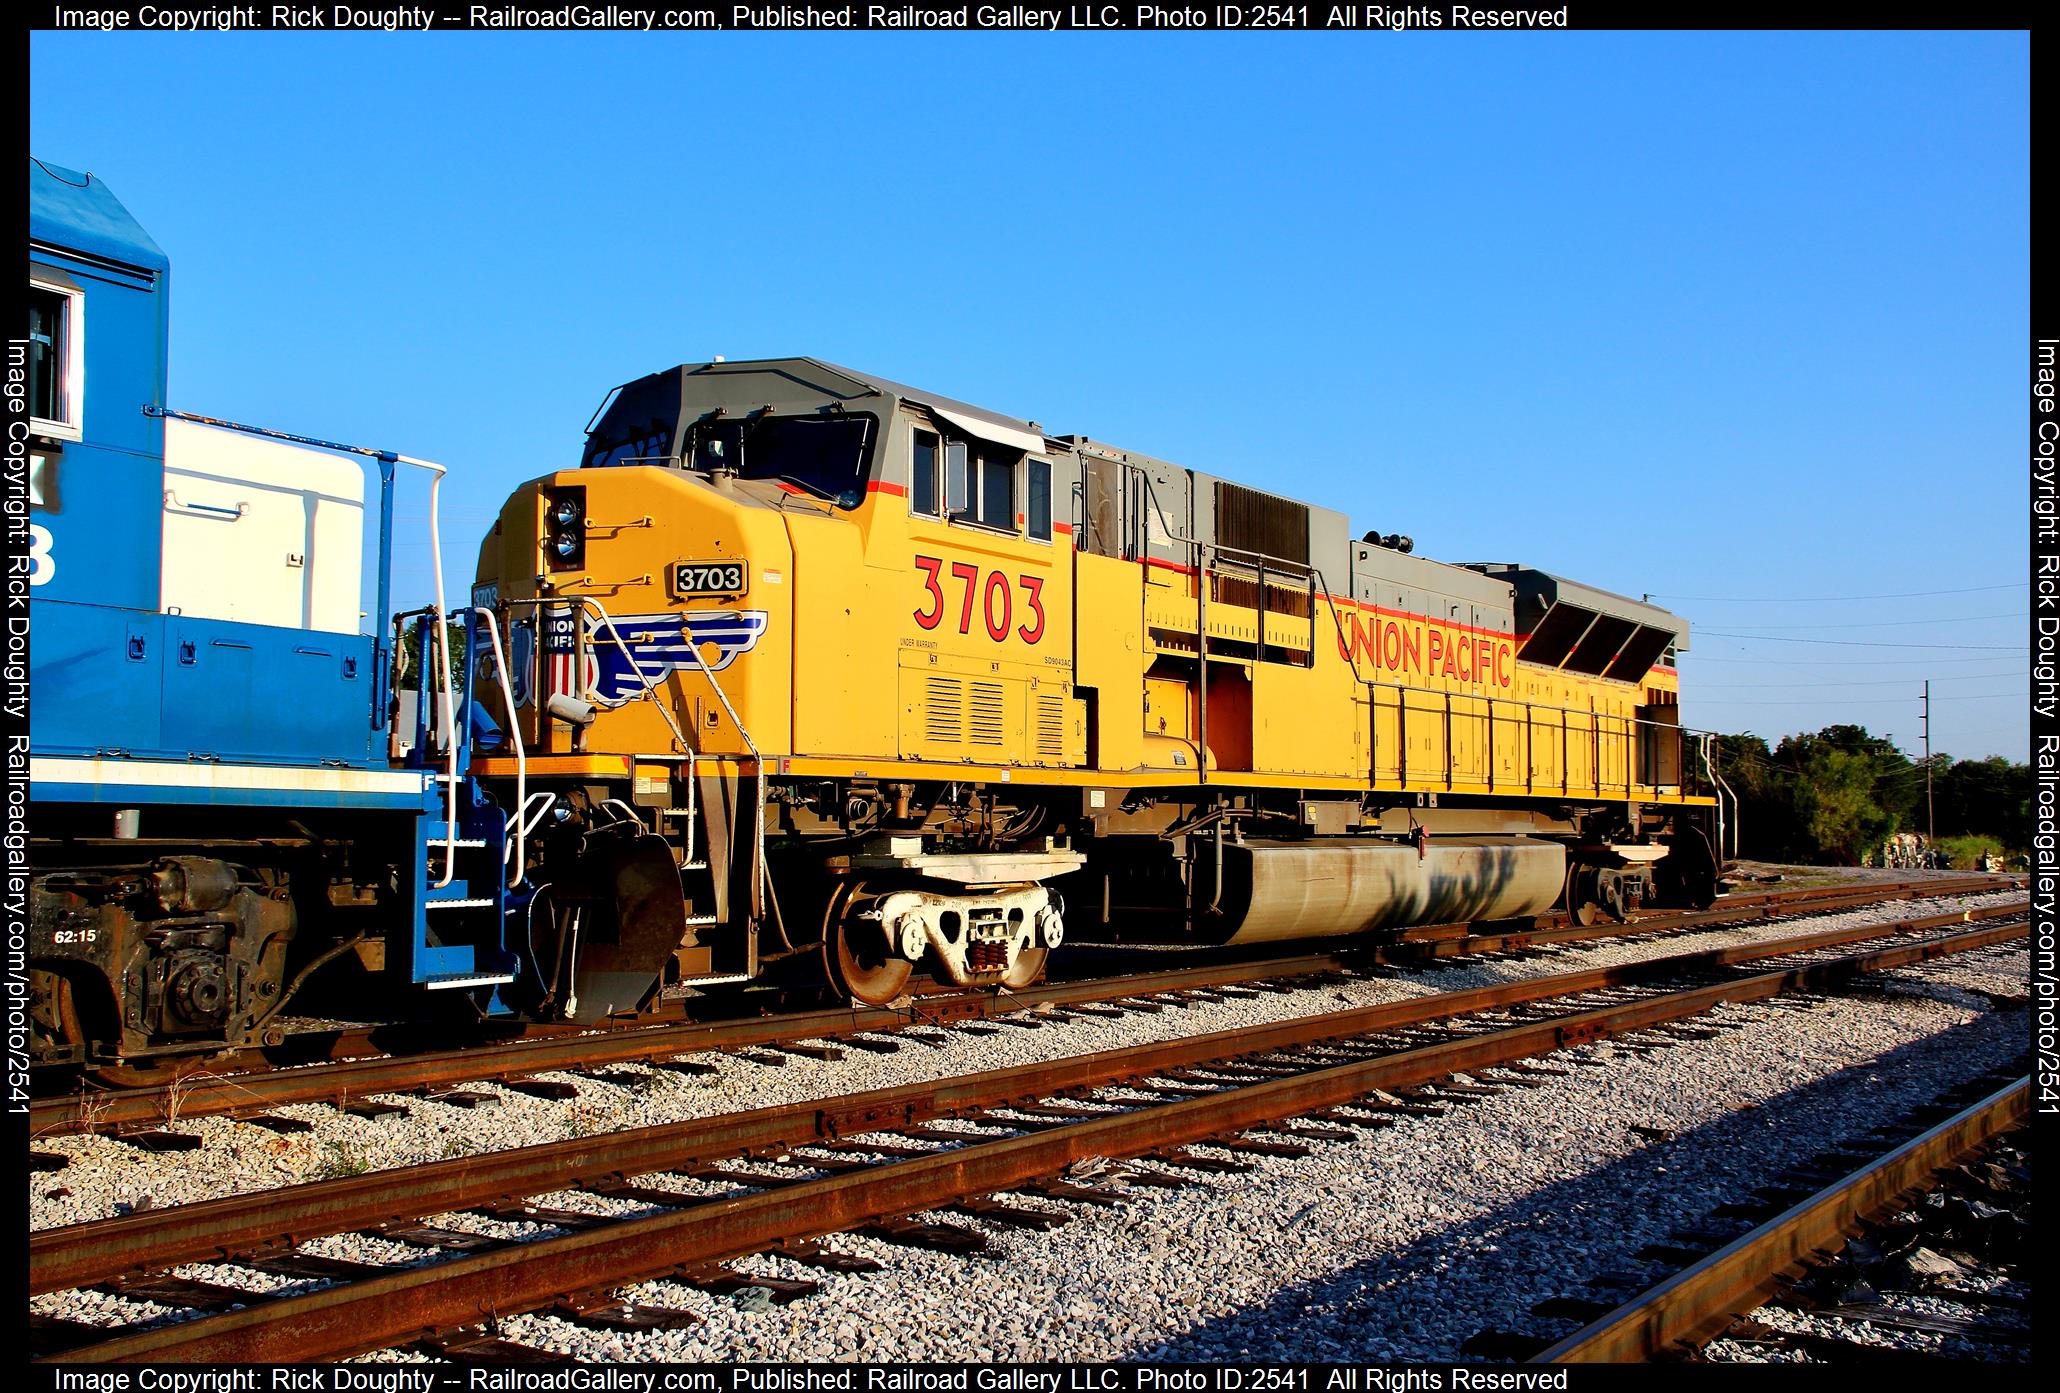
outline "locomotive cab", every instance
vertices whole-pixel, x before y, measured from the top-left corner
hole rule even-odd
[[[969,780],[889,778],[903,757],[943,749],[962,766],[991,744],[1056,765],[1081,743],[1064,642],[1072,620],[1041,435],[1023,423],[808,360],[680,367],[614,391],[590,430],[580,468],[534,480],[512,496],[481,552],[475,595],[501,615],[527,665],[499,722],[522,745],[529,788],[555,798],[559,851],[542,850],[554,889],[539,918],[565,950],[548,1009],[600,1010],[582,981],[604,957],[660,993],[749,977],[790,958],[864,1000],[893,1000],[920,964],[954,986],[1025,986],[1063,935],[1061,904],[1046,882],[1082,864],[1060,839],[998,838],[993,798],[972,796]],[[634,954],[582,934],[577,921],[608,910],[593,839],[603,830],[670,846],[687,909],[679,943],[623,927]],[[780,780],[796,758],[832,760],[843,777]],[[512,753],[491,753],[477,767],[488,780],[513,773]],[[907,594],[910,573],[926,578],[914,605]],[[557,886],[587,886],[574,904]],[[936,701],[903,700],[914,685]]]

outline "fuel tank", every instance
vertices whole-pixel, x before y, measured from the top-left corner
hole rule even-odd
[[[1348,935],[1434,923],[1515,918],[1545,912],[1562,897],[1566,872],[1565,850],[1558,843],[1516,836],[1435,838],[1421,849],[1409,842],[1337,838],[1306,841],[1250,841],[1223,845],[1221,895],[1214,896],[1214,849],[1204,848],[1197,867],[1201,903],[1214,902],[1221,913],[1216,943],[1239,944]]]

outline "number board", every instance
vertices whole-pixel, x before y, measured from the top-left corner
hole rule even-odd
[[[671,570],[671,587],[673,595],[682,598],[700,596],[742,596],[748,589],[748,562],[741,558],[712,561],[681,561],[673,563]]]

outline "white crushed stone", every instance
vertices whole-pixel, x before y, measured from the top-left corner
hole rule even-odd
[[[1572,1326],[1526,1315],[1531,1305],[1555,1295],[1582,1295],[1581,1278],[1610,1269],[1656,1273],[1630,1255],[1793,1164],[1932,1098],[1945,1087],[2022,1052],[2023,1016],[1968,994],[1969,983],[2024,984],[2030,960],[2022,943],[1889,974],[1894,980],[1953,990],[1831,995],[1800,1011],[1757,1003],[1714,1013],[1745,1027],[1644,1055],[1605,1043],[1569,1055],[1611,1060],[1424,1119],[1405,1117],[1299,1160],[1244,1156],[1252,1172],[1228,1176],[1181,1170],[1199,1183],[1179,1192],[1136,1188],[1119,1208],[1051,1205],[1075,1219],[1043,1235],[951,1215],[938,1217],[988,1234],[990,1255],[963,1259],[845,1234],[826,1242],[886,1264],[886,1271],[844,1277],[766,1254],[734,1264],[739,1272],[819,1282],[821,1293],[784,1307],[748,1293],[722,1298],[670,1281],[628,1289],[630,1301],[689,1309],[704,1318],[689,1330],[640,1335],[593,1331],[547,1315],[504,1320],[503,1335],[590,1360],[855,1359],[1449,1360],[1471,1332],[1488,1326],[1557,1336]],[[156,1315],[155,1308],[81,1292],[38,1298],[36,1309],[101,1323]],[[308,1249],[363,1260],[423,1260],[423,1249],[341,1234]],[[446,1226],[532,1238],[554,1230],[448,1215]],[[1883,1332],[1916,1339],[1899,1347],[1958,1350],[1914,1332]],[[697,1182],[668,1176],[650,1183],[685,1189]],[[1001,1196],[1030,1208],[1036,1197]]]
[[[841,1235],[835,1245],[886,1262],[886,1272],[844,1277],[761,1257],[739,1268],[820,1282],[822,1294],[770,1309],[658,1282],[628,1290],[630,1300],[692,1309],[706,1318],[690,1330],[635,1336],[588,1331],[550,1316],[506,1321],[508,1337],[589,1359],[879,1359],[1447,1360],[1472,1331],[1490,1326],[1556,1336],[1572,1326],[1526,1315],[1535,1302],[1581,1291],[1580,1277],[1612,1269],[1653,1271],[1630,1254],[1844,1137],[1853,1137],[2022,1048],[2021,1018],[1928,998],[1831,998],[1805,1011],[1744,1006],[1719,1013],[1748,1027],[1614,1062],[1454,1109],[1445,1119],[1404,1118],[1353,1143],[1321,1143],[1307,1160],[1242,1157],[1255,1168],[1244,1176],[1205,1175],[1186,1191],[1138,1190],[1117,1210],[1072,1207],[1073,1223],[1044,1235],[945,1216],[988,1233],[992,1256],[959,1258]],[[2028,957],[2016,945],[1984,954],[1990,971],[2023,973]],[[1671,1141],[1650,1142],[1631,1127],[1672,1131]]]
[[[348,1116],[324,1105],[293,1105],[276,1111],[311,1123],[308,1134],[281,1134],[224,1117],[193,1118],[173,1125],[203,1138],[197,1151],[154,1155],[107,1136],[39,1137],[36,1146],[69,1157],[65,1169],[26,1176],[30,1229],[75,1224],[127,1212],[142,1204],[177,1204],[533,1144],[908,1084],[1507,982],[1772,939],[1805,932],[1883,923],[2021,899],[2020,890],[1892,903],[1791,922],[1729,927],[1631,942],[1607,939],[1522,958],[1454,959],[1441,968],[1402,970],[1395,975],[1214,1002],[1196,1000],[1155,1013],[1131,1013],[1119,1018],[1040,1016],[1042,1027],[980,1034],[945,1027],[923,1032],[942,1042],[886,1055],[854,1050],[835,1062],[781,1056],[780,1068],[756,1064],[737,1054],[693,1054],[718,1072],[699,1077],[637,1064],[610,1065],[611,1082],[547,1073],[578,1085],[581,1097],[569,1102],[542,1099],[494,1084],[467,1085],[468,1091],[497,1093],[499,1106],[472,1110],[431,1099],[391,1098],[408,1111],[378,1119]]]

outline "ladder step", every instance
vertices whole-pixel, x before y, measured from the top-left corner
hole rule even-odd
[[[460,838],[449,840],[439,836],[431,836],[426,841],[426,846],[432,850],[443,849],[447,847],[459,849],[485,847],[487,843],[484,839],[474,838]]]
[[[679,863],[679,869],[683,871],[704,871],[709,869],[709,862],[705,859],[688,861]]]
[[[489,897],[480,898],[446,899],[429,899],[424,902],[425,909],[471,908],[480,907],[489,907],[495,904],[495,900]]]
[[[487,973],[460,975],[429,979],[421,984],[427,990],[442,990],[466,988],[474,986],[507,984],[515,980],[514,974]]]
[[[714,915],[690,916],[684,920],[685,927],[697,927],[714,925],[720,922],[719,917]]]

